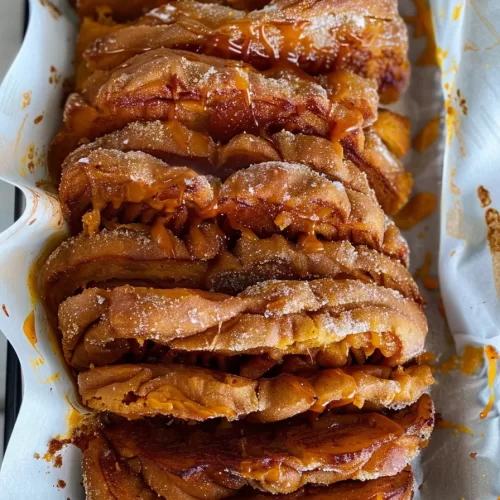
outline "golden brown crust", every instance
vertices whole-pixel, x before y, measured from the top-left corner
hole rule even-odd
[[[366,174],[369,182],[377,194],[378,199],[387,214],[394,215],[405,205],[409,198],[413,185],[412,175],[404,170],[404,166],[388,148],[377,134],[371,130],[366,130],[365,135],[365,141],[363,150],[349,144],[349,138],[344,141],[346,158],[353,162],[360,170]]]
[[[258,134],[271,133],[282,129],[333,138],[339,140],[348,135],[362,141],[362,128],[373,124],[377,117],[378,96],[373,84],[368,80],[342,72],[341,77],[328,79],[326,89],[314,81],[288,71],[263,74],[242,63],[172,49],[158,49],[132,58],[122,67],[110,72],[96,71],[87,81],[81,95],[73,94],[66,103],[64,118],[65,128],[54,140],[51,155],[54,164],[54,157],[61,161],[74,149],[82,138],[91,139],[120,128],[133,121],[177,119],[192,129],[209,132],[216,140],[227,140],[243,132]]]
[[[171,0],[75,0],[70,0],[76,4],[77,10],[80,17],[89,16],[93,16],[101,9],[109,9],[113,18],[122,21],[126,21],[136,18],[157,7],[167,4]],[[244,9],[248,10],[259,9],[269,3],[269,0],[207,0],[208,3],[228,5],[238,9]]]
[[[434,414],[431,399],[425,395],[405,413],[413,416],[402,424],[397,413],[388,417],[374,413],[335,415],[327,412],[311,424],[296,422],[251,426],[246,423],[216,428],[203,424],[185,434],[178,428],[167,429],[138,422],[125,422],[108,427],[104,432],[122,457],[139,459],[144,479],[154,491],[164,496],[168,492],[164,488],[173,481],[185,493],[198,496],[202,490],[210,498],[214,498],[214,491],[224,488],[232,490],[216,498],[229,498],[246,485],[275,494],[291,493],[308,484],[331,484],[347,479],[369,480],[384,475],[392,476],[400,472],[425,444],[434,426]]]
[[[109,290],[89,289],[77,296],[67,299],[59,308],[59,325],[63,335],[63,348],[69,364],[85,367],[92,363],[100,365],[119,360],[125,353],[133,351],[133,345],[141,345],[148,340],[182,351],[203,351],[229,356],[248,354],[269,354],[277,360],[288,354],[320,354],[322,366],[341,366],[346,363],[350,347],[360,349],[368,357],[378,348],[386,358],[385,363],[394,366],[407,362],[422,352],[428,325],[420,306],[401,296],[398,292],[366,283],[349,280],[322,279],[309,282],[267,282],[251,287],[237,297],[185,289],[157,290],[126,286]]]
[[[140,475],[140,471],[133,470],[125,459],[118,456],[104,436],[98,436],[90,442],[84,454],[83,467],[84,484],[88,500],[114,500],[118,499],[129,500],[149,500],[153,498],[164,499],[165,497],[160,497],[144,483]],[[328,486],[307,486],[293,493],[285,495],[273,495],[246,488],[237,492],[238,498],[261,500],[272,498],[279,500],[297,500],[305,498],[315,500],[379,500],[412,500],[414,480],[412,472],[405,470],[395,475],[367,481],[345,481]],[[176,487],[174,477],[169,485],[164,482],[163,486],[171,496],[166,497],[178,500],[197,500],[198,496],[193,496]],[[228,496],[232,493],[228,489],[223,493]],[[182,485],[182,479],[177,483]]]
[[[146,484],[138,473],[131,469],[127,463],[121,460],[110,446],[104,436],[100,435],[91,440],[83,455],[83,480],[87,500],[152,500],[160,498]]]
[[[195,169],[198,173],[211,174],[224,179],[236,171],[254,164],[272,161],[281,161],[304,164],[332,180],[336,180],[357,191],[368,192],[367,178],[360,171],[365,171],[379,201],[386,212],[392,214],[406,203],[409,193],[408,187],[411,177],[404,169],[393,150],[404,155],[409,130],[401,131],[402,127],[395,126],[404,118],[393,113],[383,110],[376,124],[378,137],[370,129],[366,132],[369,139],[363,154],[350,150],[356,145],[346,144],[346,153],[356,164],[343,157],[343,149],[338,143],[319,137],[282,131],[267,138],[259,137],[246,133],[235,136],[225,145],[215,143],[208,134],[191,130],[176,120],[131,123],[124,128],[97,139],[93,143],[82,145],[67,157],[62,168],[64,170],[97,149],[110,149],[124,152],[141,151],[152,155],[172,165],[184,166]],[[389,150],[380,139],[391,141]],[[54,171],[54,176],[59,180],[60,174]]]
[[[267,499],[282,500],[299,500],[303,499],[316,500],[409,500],[413,498],[414,477],[411,471],[405,470],[394,476],[387,477],[366,481],[345,481],[329,486],[312,486],[304,488],[294,493],[286,495],[274,495],[250,491],[241,498],[257,500],[263,500]]]
[[[223,6],[186,0],[156,9],[138,21],[94,40],[83,53],[89,69],[113,69],[135,55],[160,48],[184,49],[218,57],[242,60],[262,70],[281,62],[290,62],[313,74],[323,73],[345,69],[376,81],[380,89],[388,97],[396,96],[405,89],[409,74],[406,55],[408,47],[407,30],[397,11],[396,2],[366,2],[362,4],[357,0],[325,0],[321,2],[293,2],[289,0],[275,0],[266,8],[248,13]]]
[[[138,224],[120,226],[110,231],[106,230],[90,235],[81,234],[62,243],[45,262],[40,274],[40,292],[46,308],[56,314],[61,302],[79,290],[86,288],[91,283],[126,282],[149,284],[160,288],[173,286],[184,287],[203,288],[208,270],[208,264],[206,260],[196,257],[196,251],[183,240],[172,235],[173,251],[163,248],[151,237],[151,227]],[[211,240],[214,245],[214,255],[218,254],[220,245],[212,235]],[[211,228],[202,226],[209,235]]]
[[[399,291],[406,297],[422,303],[418,287],[404,265],[379,252],[364,246],[355,246],[346,241],[336,242],[323,242],[322,252],[307,253],[297,244],[290,242],[278,234],[266,239],[239,238],[231,252],[222,252],[210,267],[208,278],[208,287],[213,290],[228,293],[237,293],[258,282],[274,279],[309,279],[326,277],[351,278],[365,282],[372,282]]]
[[[309,378],[284,373],[277,377],[254,380],[210,369],[181,365],[134,364],[101,367],[79,374],[78,385],[83,403],[94,410],[111,412],[129,418],[147,417],[162,415],[183,419],[199,421],[221,417],[232,421],[250,416],[253,421],[264,423],[280,421],[310,410],[316,413],[321,413],[330,407],[339,407],[353,403],[356,408],[363,408],[366,402],[370,407],[391,408],[400,408],[414,403],[434,382],[429,366],[417,366],[392,370],[388,367],[363,366],[340,369],[321,370]]]
[[[236,229],[245,228],[262,237],[282,232],[291,237],[299,237],[306,248],[317,245],[321,248],[321,243],[314,238],[318,234],[326,240],[348,240],[380,250],[383,248],[384,226],[384,215],[372,193],[362,193],[345,187],[338,182],[332,182],[325,177],[300,164],[271,162],[255,165],[234,173],[223,183],[219,198],[219,212],[226,215],[232,227]],[[309,248],[310,252],[318,249]]]
[[[166,121],[134,122],[121,129],[97,139],[91,143],[82,145],[67,157],[62,166],[63,171],[97,149],[116,150],[126,153],[130,151],[143,151],[172,165],[189,167],[200,173],[211,174],[223,179],[237,171],[255,164],[276,161],[305,164],[315,171],[358,191],[369,192],[369,186],[365,176],[349,161],[342,161],[342,149],[338,143],[319,137],[282,131],[265,138],[246,133],[237,135],[226,144],[216,143],[208,134],[191,130],[175,119]]]
[[[189,227],[196,227],[201,221],[223,216],[226,222],[222,228],[250,233],[262,237],[282,233],[289,238],[297,238],[307,252],[321,252],[323,247],[317,236],[327,241],[348,240],[379,250],[406,263],[407,245],[399,236],[394,238],[390,235],[398,230],[394,227],[387,228],[385,217],[372,192],[366,185],[367,192],[356,191],[326,177],[301,164],[278,162],[261,163],[235,172],[221,186],[218,180],[210,176],[202,176],[185,167],[171,167],[146,153],[97,149],[65,167],[60,186],[60,197],[63,207],[63,213],[74,233],[81,228],[81,219],[87,232],[96,232],[104,219],[126,224],[134,222],[154,223],[153,231],[170,245],[170,231],[177,235]]]
[[[363,246],[354,246],[348,242],[323,242],[323,252],[307,253],[295,243],[287,241],[283,236],[277,235],[264,239],[240,238],[231,250],[225,248],[217,227],[212,224],[200,224],[199,229],[204,238],[200,241],[171,235],[172,248],[162,248],[152,236],[150,227],[138,224],[130,224],[88,235],[84,234],[68,239],[51,254],[41,270],[39,283],[41,297],[50,313],[56,315],[60,303],[78,291],[94,284],[104,287],[110,284],[117,285],[126,283],[161,288],[181,287],[207,289],[218,292],[235,294],[256,283],[276,279],[310,279],[326,277],[349,278],[376,284],[399,291],[404,296],[422,304],[423,300],[416,284],[408,270],[400,263],[376,251]],[[206,256],[218,256],[211,259]]]
[[[84,224],[89,232],[95,232],[100,226],[101,213],[108,219],[117,217],[124,223],[138,221],[147,223],[153,221],[157,215],[168,218],[168,222],[173,228],[182,227],[188,217],[198,217],[202,220],[211,216],[217,201],[219,182],[214,178],[199,175],[194,171],[185,167],[170,167],[151,156],[140,152],[123,153],[115,150],[98,150],[89,153],[87,157],[80,159],[65,169],[60,183],[59,192],[64,217],[69,223],[73,233],[79,232],[82,227],[82,217],[85,213]]]

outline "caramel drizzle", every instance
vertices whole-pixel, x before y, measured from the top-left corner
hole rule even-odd
[[[362,28],[357,27],[352,23],[344,22],[330,27],[328,42],[318,47],[314,41],[313,36],[306,34],[308,28],[312,28],[312,21],[308,19],[293,21],[253,19],[246,18],[223,23],[213,28],[192,20],[190,12],[183,11],[181,5],[171,22],[164,23],[151,19],[145,24],[156,25],[179,25],[203,40],[199,45],[205,54],[214,55],[228,59],[232,56],[249,63],[254,57],[266,62],[268,66],[274,63],[282,61],[308,66],[312,72],[328,71],[339,61],[343,61],[346,53],[351,54],[353,50],[371,51],[375,57],[381,55],[376,42],[384,32],[385,22],[372,20]],[[270,40],[271,32],[275,39],[274,45]]]
[[[175,236],[173,232],[165,227],[170,223],[181,208],[186,206],[185,195],[187,185],[186,180],[197,178],[194,172],[180,174],[150,186],[131,184],[125,187],[121,195],[110,197],[105,188],[99,187],[93,187],[92,209],[82,217],[84,231],[88,234],[96,233],[103,222],[102,212],[110,203],[114,209],[121,211],[122,222],[133,222],[140,217],[142,223],[152,224],[151,235],[160,247],[171,253],[171,257],[174,258]],[[333,215],[334,210],[330,208],[322,208],[312,213],[300,213],[282,204],[282,209],[273,222],[281,232],[298,219],[304,230],[298,234],[298,243],[305,252],[310,253],[320,252],[324,250],[323,244],[317,237],[317,221],[325,220]],[[203,209],[195,208],[187,210],[193,214],[188,215],[189,225],[188,234],[194,244],[209,245],[199,226],[205,221],[214,219],[219,215],[225,215],[230,227],[241,232],[242,238],[257,239],[256,234],[250,229],[236,220],[233,210],[223,211],[218,205],[219,194],[217,186],[213,186],[216,191],[211,205]],[[174,197],[162,197],[159,192],[163,192],[172,187],[177,187]],[[234,201],[234,208],[238,202]]]

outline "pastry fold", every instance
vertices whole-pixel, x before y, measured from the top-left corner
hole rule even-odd
[[[101,217],[108,219],[118,218],[122,223],[138,221],[145,223],[153,222],[158,215],[163,217],[168,225],[177,230],[183,227],[189,216],[202,220],[210,218],[216,214],[213,207],[217,206],[220,183],[216,178],[199,175],[193,170],[183,167],[167,166],[164,162],[142,152],[133,152],[123,153],[119,151],[98,149],[69,166],[64,171],[59,188],[59,196],[62,206],[63,215],[68,222],[73,233],[79,232],[82,228],[82,221],[88,232],[95,232],[101,226]]]
[[[91,234],[81,234],[64,241],[48,258],[40,273],[40,292],[45,305],[55,315],[60,304],[69,297],[93,284],[103,287],[108,285],[131,284],[161,288],[177,287],[207,289],[218,292],[235,294],[256,283],[276,279],[310,279],[328,277],[340,277],[369,282],[399,291],[403,296],[422,304],[423,300],[416,284],[408,270],[400,263],[376,251],[364,246],[355,246],[346,241],[336,242],[323,242],[323,252],[307,253],[297,244],[286,240],[283,236],[275,235],[269,238],[239,238],[231,249],[227,248],[216,227],[211,224],[203,224],[199,226],[203,238],[196,239],[171,235],[172,249],[161,247],[151,234],[151,227],[139,224],[129,224]]]
[[[386,415],[371,413],[337,415],[327,412],[311,423],[296,421],[264,425],[251,425],[247,423],[236,423],[232,425],[202,424],[185,432],[177,426],[170,428],[141,421],[123,422],[106,427],[104,432],[120,457],[134,461],[144,480],[157,494],[169,498],[182,498],[186,494],[198,498],[229,498],[246,486],[274,494],[290,494],[307,485],[328,485],[348,479],[368,480],[398,474],[426,445],[434,425],[433,401],[425,394],[413,405],[401,411]]]
[[[261,493],[249,492],[241,497],[250,499],[259,500],[271,499],[278,500],[300,500],[304,499],[315,500],[408,500],[413,499],[414,478],[411,471],[406,469],[401,472],[393,476],[383,477],[377,479],[365,481],[355,481],[351,480],[345,481],[328,486],[311,486],[303,488],[294,493],[286,495],[276,495]]]
[[[59,190],[64,215],[74,234],[83,226],[87,232],[96,232],[106,220],[125,224],[133,222],[153,223],[153,231],[160,245],[172,247],[171,234],[179,235],[189,227],[192,232],[203,221],[222,217],[224,229],[265,237],[280,233],[297,240],[309,252],[322,251],[323,246],[316,236],[328,241],[348,240],[371,247],[406,263],[408,247],[392,223],[388,222],[372,191],[357,191],[327,177],[301,164],[278,162],[261,163],[236,172],[222,183],[213,177],[200,175],[186,167],[172,167],[145,153],[97,149],[64,169]]]
[[[183,289],[162,290],[125,286],[109,290],[92,288],[63,302],[59,309],[59,326],[62,333],[63,350],[69,363],[78,368],[113,363],[141,348],[147,340],[180,351],[209,353],[227,356],[267,354],[278,361],[288,354],[308,355],[316,357],[321,366],[342,366],[346,364],[351,349],[360,350],[366,360],[378,349],[384,358],[384,363],[393,366],[406,363],[421,353],[427,332],[427,323],[421,306],[403,296],[398,292],[372,284],[349,280],[335,280],[326,278],[312,281],[271,281],[252,286],[236,296]]]
[[[78,386],[83,403],[94,410],[111,412],[129,418],[147,417],[162,415],[188,420],[203,421],[213,418],[225,418],[230,421],[250,417],[252,421],[264,423],[280,421],[310,410],[316,413],[321,413],[331,407],[335,408],[352,404],[359,409],[366,405],[371,408],[402,408],[415,402],[434,382],[429,366],[413,366],[406,369],[374,366],[356,366],[339,369],[321,370],[308,378],[285,373],[273,378],[262,378],[255,380],[210,369],[181,365],[132,364],[100,367],[81,373],[78,378]]]
[[[346,186],[358,191],[367,192],[369,186],[374,189],[377,198],[387,214],[394,214],[407,202],[413,179],[398,159],[407,153],[408,147],[409,128],[405,118],[391,112],[382,110],[376,123],[365,132],[367,140],[363,151],[356,151],[356,144],[346,144],[346,148],[325,138],[282,131],[265,138],[246,133],[237,135],[226,144],[216,143],[208,134],[192,130],[175,120],[131,123],[124,128],[97,139],[91,143],[80,146],[64,160],[62,171],[97,149],[119,150],[123,152],[140,151],[150,154],[172,165],[185,166],[194,169],[199,173],[210,174],[225,179],[234,172],[254,164],[272,161],[280,161],[303,164],[333,180],[338,180]],[[60,172],[54,172],[54,177],[60,179]]]
[[[282,232],[291,237],[297,237],[308,251],[318,251],[322,244],[316,238],[317,234],[326,240],[348,240],[383,251],[385,226],[385,217],[372,192],[364,193],[351,189],[336,181],[332,181],[301,164],[271,162],[252,166],[234,173],[223,183],[219,196],[219,213],[224,213],[233,229],[248,229],[257,235],[263,237]]]
[[[198,478],[184,480],[173,477],[163,478],[162,490],[173,496],[167,497],[158,495],[143,479],[141,473],[145,473],[152,479],[152,475],[142,461],[139,465],[132,460],[119,456],[104,435],[99,435],[90,441],[83,458],[83,480],[88,500],[148,500],[170,498],[178,500],[199,500],[207,497],[196,487]],[[248,488],[232,493],[233,488],[211,482],[209,493],[214,498],[226,498],[235,497],[247,499],[262,500],[271,498],[279,500],[297,500],[305,498],[316,500],[377,500],[381,498],[395,500],[411,500],[413,494],[414,478],[410,470],[404,470],[396,475],[365,481],[345,481],[326,486],[307,486],[287,495],[273,495]]]
[[[293,64],[313,75],[346,69],[376,81],[383,99],[387,101],[395,100],[406,87],[409,76],[409,64],[407,59],[408,41],[406,26],[398,13],[397,1],[371,2],[324,0],[320,2],[281,0],[275,0],[263,9],[246,12],[225,6],[189,0],[182,0],[153,10],[131,25],[127,25],[93,41],[83,54],[89,69],[113,69],[135,55],[160,48],[183,49],[227,59],[242,60],[263,71],[279,63]]]
[[[214,139],[226,141],[243,132],[259,135],[285,130],[341,140],[347,136],[361,148],[363,143],[363,128],[371,125],[377,120],[378,94],[373,82],[351,73],[340,71],[329,76],[326,86],[284,70],[271,73],[262,73],[243,63],[172,49],[157,49],[132,58],[125,64],[112,71],[97,71],[88,79],[80,94],[73,94],[67,99],[64,115],[64,128],[53,141],[50,154],[51,165],[61,161],[85,139],[91,139],[124,127],[130,122],[175,119],[192,129],[210,133]]]
[[[125,461],[120,458],[112,448],[106,438],[102,435],[98,435],[91,439],[87,448],[84,452],[82,465],[83,481],[87,500],[158,500],[158,495],[147,485],[138,472]]]

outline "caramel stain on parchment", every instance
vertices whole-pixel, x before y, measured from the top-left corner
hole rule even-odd
[[[471,458],[475,459],[477,455],[477,452],[472,452],[469,454],[470,458]]]
[[[463,433],[471,435],[474,435],[473,431],[469,428],[462,424],[452,422],[447,420],[437,419],[436,424],[436,428],[441,429],[454,429],[455,436],[459,434],[459,433]]]
[[[8,319],[9,315],[7,308],[5,304],[2,304],[2,310],[6,317],[7,317]]]
[[[479,52],[480,50],[479,46],[474,42],[468,41],[467,40],[464,44],[464,52]]]
[[[450,172],[450,189],[451,193],[457,196],[461,194],[461,189],[455,184],[456,168],[452,168]]]
[[[59,435],[52,439],[48,442],[47,451],[43,456],[43,459],[48,462],[52,462],[54,467],[58,468],[63,465],[63,458],[62,453],[64,448],[69,445],[74,445],[83,450],[88,446],[88,441],[95,433],[97,423],[94,414],[84,415],[79,412],[71,405],[66,416],[66,422],[68,426],[68,430],[65,434]]]
[[[453,207],[448,211],[446,219],[446,231],[449,236],[458,239],[465,239],[465,235],[463,229],[463,212],[459,198],[455,198]]]
[[[436,52],[437,63],[440,68],[443,69],[445,60],[446,60],[449,54],[449,50],[445,49],[441,49],[440,47],[437,47]]]
[[[482,11],[476,0],[469,0],[471,6],[479,20],[480,20],[488,31],[492,36],[494,40],[493,44],[487,47],[485,50],[490,50],[496,46],[500,45],[500,35],[497,31],[494,26],[487,17]]]
[[[461,373],[468,376],[476,375],[479,370],[483,365],[484,359],[483,348],[478,348],[471,345],[466,345],[462,355],[453,355],[439,364],[435,364],[430,361],[426,363],[430,365],[433,371],[438,371],[448,376],[450,372],[460,370]]]
[[[453,74],[453,79],[451,85],[447,82],[444,86],[446,93],[445,105],[444,106],[445,112],[446,136],[448,145],[451,145],[455,136],[458,141],[461,155],[465,157],[467,153],[466,151],[465,142],[461,129],[461,118],[460,111],[464,114],[468,113],[467,103],[460,90],[461,89],[456,90],[456,82],[458,70],[458,65],[454,59],[450,68],[443,72],[443,77],[449,74]],[[459,109],[457,110],[456,105]]]
[[[61,372],[57,371],[52,375],[43,380],[43,384],[44,383],[48,384],[57,382],[60,378],[61,376]]]
[[[33,369],[35,370],[46,363],[43,357],[37,347],[37,343],[38,341],[36,332],[35,321],[35,312],[33,309],[28,315],[25,320],[23,326],[23,331],[26,337],[38,354],[40,356],[37,358],[30,358],[30,363]]]
[[[426,289],[431,291],[436,290],[440,287],[437,278],[430,276],[431,272],[432,260],[432,256],[431,252],[426,252],[422,266],[417,269],[414,275],[415,279],[421,279],[423,285]]]
[[[485,215],[485,219],[487,231],[487,239],[492,259],[493,276],[498,297],[500,298],[500,213],[495,208],[487,208]],[[489,191],[483,186],[478,186],[478,196],[482,207],[485,208],[490,206],[492,202]]]
[[[43,114],[38,116],[34,119],[33,123],[36,125],[40,124],[43,120],[44,119],[44,115]]]
[[[424,262],[416,271],[414,275],[415,279],[418,279],[429,275],[431,269],[432,263],[432,255],[430,251],[426,252],[424,258]]]
[[[447,139],[448,145],[451,145],[453,140],[454,136],[456,136],[459,144],[461,155],[465,157],[467,154],[463,137],[461,130],[460,123],[460,117],[457,111],[454,106],[450,104],[446,108]]]
[[[493,346],[487,345],[485,348],[485,352],[488,362],[488,385],[491,392],[489,400],[485,408],[480,414],[480,419],[486,419],[493,406],[495,398],[494,388],[493,388],[497,373],[497,369],[496,365],[499,358],[499,354]]]
[[[456,21],[460,18],[460,15],[463,8],[463,3],[454,8],[453,15],[453,20]]]
[[[61,17],[61,11],[49,0],[40,0],[40,4],[48,9],[52,17],[57,20]]]
[[[64,489],[66,487],[66,483],[65,481],[60,479],[57,483],[57,487],[60,489]]]
[[[481,185],[478,188],[478,197],[480,201],[481,205],[482,208],[486,208],[491,205],[492,202],[491,197],[489,191]]]
[[[23,110],[27,108],[31,103],[31,101],[32,91],[30,90],[22,94],[22,100],[21,109]]]
[[[480,346],[479,348],[469,345],[467,345],[464,350],[461,360],[461,372],[466,375],[473,375],[477,373],[479,369],[482,365],[484,360],[483,350]]]
[[[419,66],[430,66],[438,64],[437,55],[437,49],[434,26],[432,18],[432,12],[428,0],[413,0],[416,8],[416,16],[405,16],[405,21],[409,24],[414,26],[414,38],[418,38],[425,37],[426,42],[424,50],[418,58],[416,64]]]
[[[487,238],[492,258],[493,276],[495,283],[498,298],[500,299],[500,212],[493,208],[488,208],[485,215],[485,219],[487,228]]]
[[[439,365],[434,366],[435,370],[438,370],[447,375],[452,371],[458,370],[460,366],[461,363],[460,358],[458,355],[452,355],[452,356],[444,361]]]
[[[415,195],[408,203],[398,214],[394,216],[394,221],[399,228],[403,230],[408,230],[427,218],[435,212],[437,207],[437,202],[436,197],[433,193],[423,192]]]
[[[418,134],[415,138],[413,146],[417,152],[423,152],[433,145],[437,140],[439,136],[441,117],[439,116],[429,121]]]
[[[466,115],[468,114],[468,107],[467,102],[465,98],[462,94],[460,89],[457,89],[456,98],[458,102],[458,104],[463,114]]]

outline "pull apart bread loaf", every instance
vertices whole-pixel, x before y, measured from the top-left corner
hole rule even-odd
[[[418,363],[428,333],[421,294],[408,269],[409,249],[390,217],[407,202],[413,182],[400,161],[409,149],[409,120],[378,105],[398,98],[408,81],[407,34],[394,0],[371,2],[348,0],[232,0],[214,2],[147,0],[78,0],[75,5],[82,18],[74,93],[66,101],[63,127],[51,143],[49,163],[58,185],[62,210],[72,235],[49,256],[40,274],[40,291],[50,320],[59,329],[64,357],[75,374],[82,403],[96,413],[97,428],[84,444],[84,483],[88,499],[343,499],[411,499],[414,479],[408,465],[427,444],[434,425],[434,408],[427,392],[434,381],[429,367]]]

